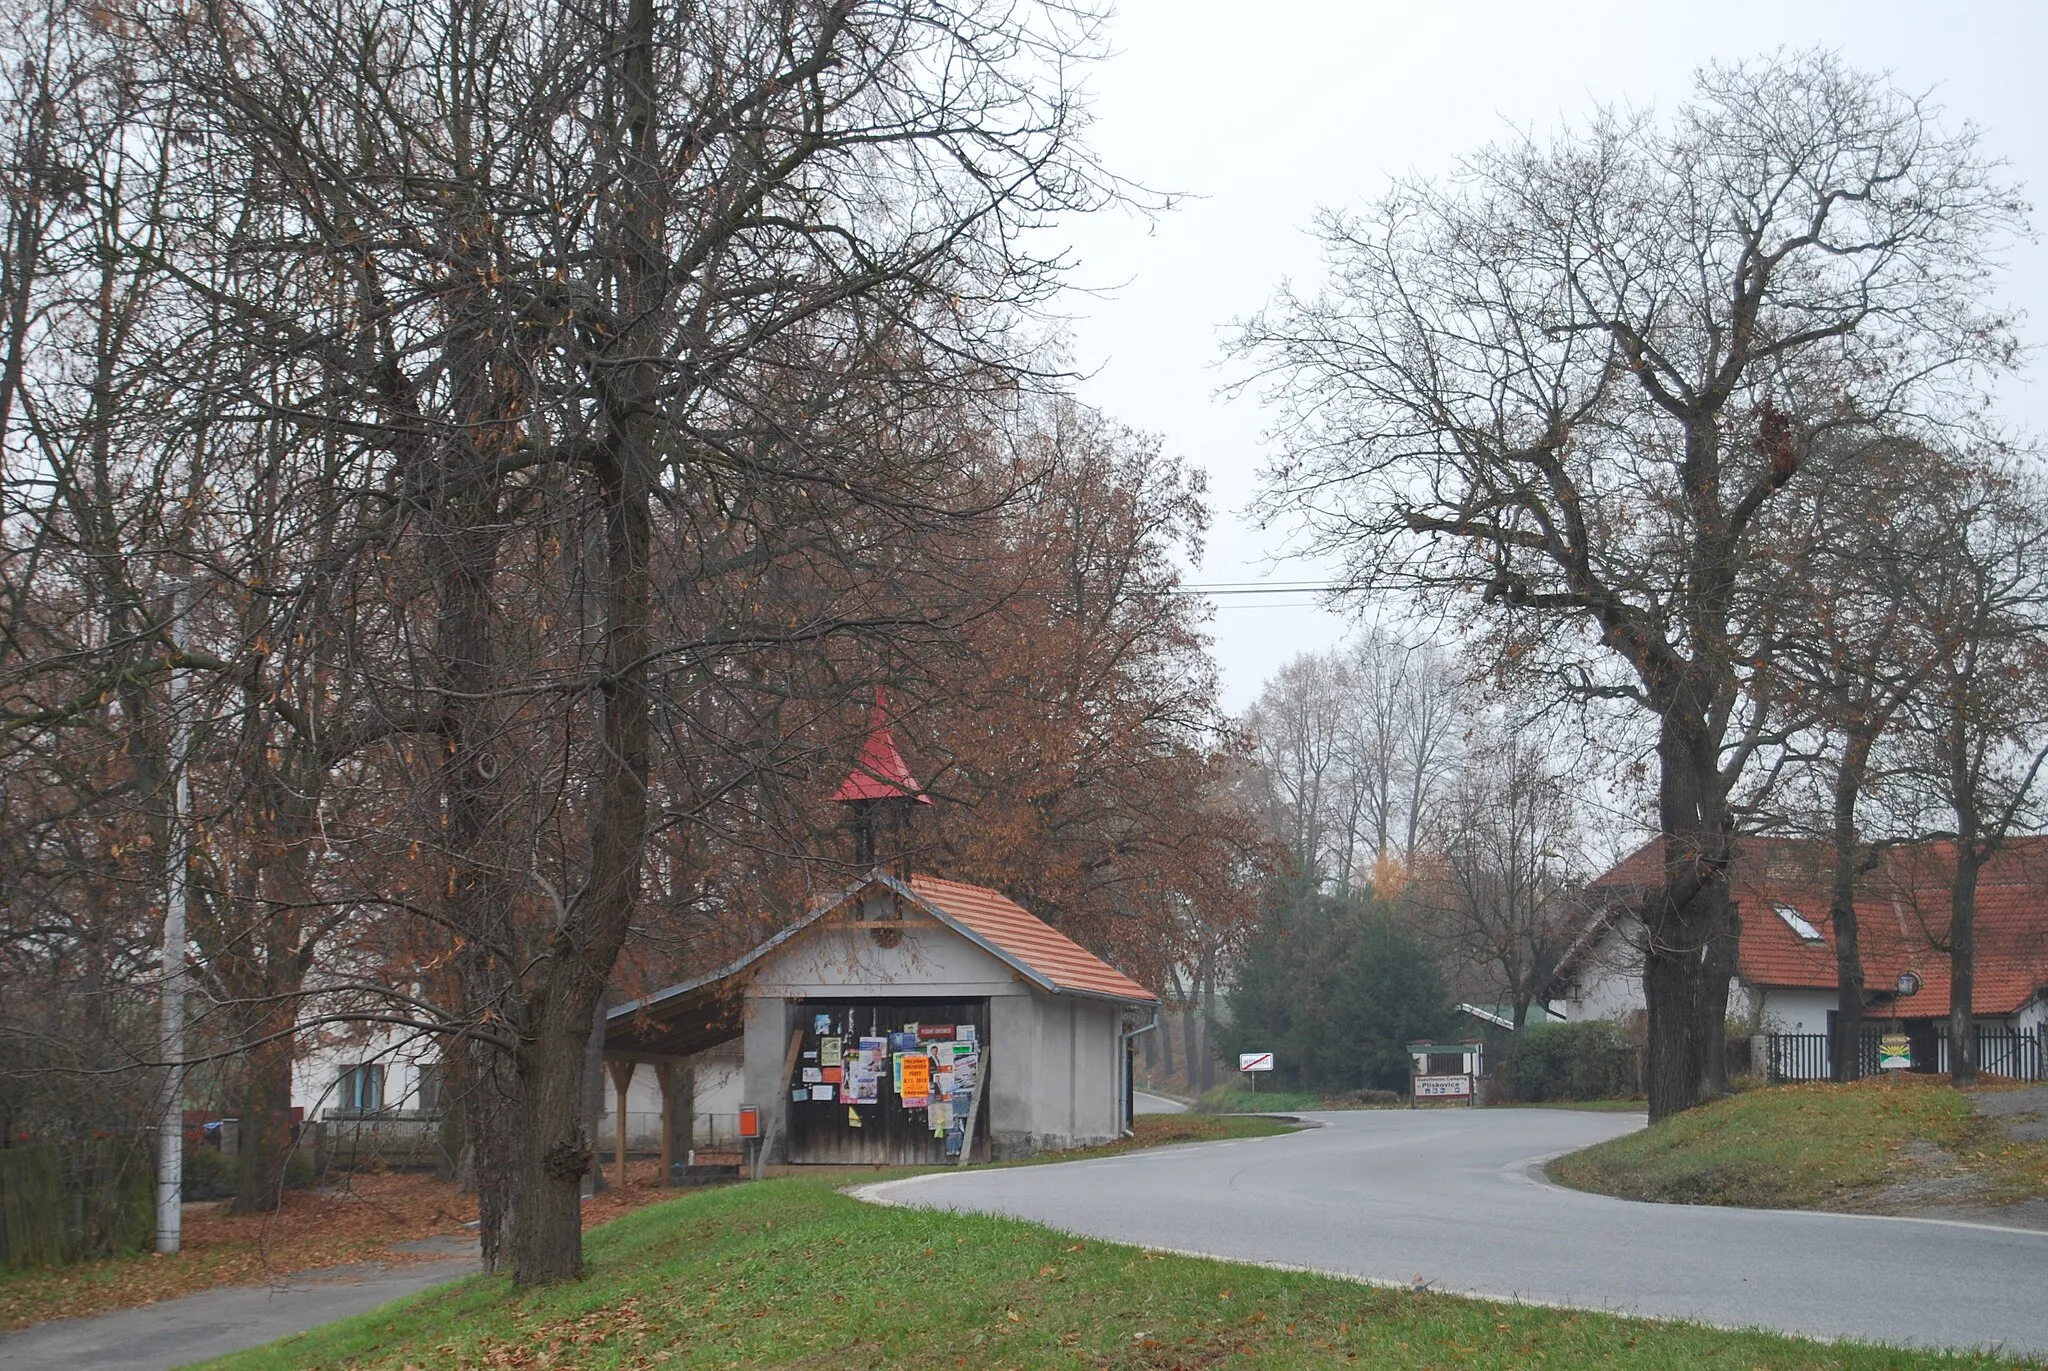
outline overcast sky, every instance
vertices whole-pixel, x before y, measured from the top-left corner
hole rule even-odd
[[[1151,187],[1190,195],[1158,221],[1110,214],[1070,225],[1083,283],[1114,290],[1070,302],[1084,397],[1208,471],[1217,518],[1197,582],[1315,579],[1317,568],[1269,560],[1286,551],[1283,532],[1258,530],[1243,517],[1262,457],[1257,404],[1217,398],[1222,325],[1260,305],[1283,277],[1312,282],[1318,265],[1305,229],[1317,205],[1356,203],[1378,194],[1392,174],[1444,172],[1459,155],[1520,128],[1551,129],[1603,102],[1670,106],[1682,100],[1700,63],[1822,43],[1909,91],[1934,90],[1950,122],[1973,121],[2039,205],[2048,190],[2048,5],[2034,4],[1748,1],[1682,6],[1528,0],[1512,4],[1122,0],[1109,31],[1116,55],[1092,72],[1093,144],[1114,171]],[[1298,597],[1270,595],[1222,602],[1211,624],[1230,710],[1243,709],[1275,666],[1296,652],[1340,640],[1349,625]],[[2048,251],[2032,243],[2014,249],[2006,297],[2029,314],[2028,341],[2048,342]],[[2011,398],[2012,418],[2048,431],[2048,390],[2037,378]]]

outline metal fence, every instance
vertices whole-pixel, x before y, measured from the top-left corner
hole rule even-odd
[[[2043,1031],[1979,1025],[1976,1030],[1979,1070],[1984,1074],[2029,1081],[2048,1080],[2048,1048]],[[1828,1034],[1767,1034],[1766,1079],[1771,1084],[1832,1078],[1832,1045]],[[1883,1029],[1866,1024],[1861,1039],[1861,1075],[1872,1075],[1878,1072],[1878,1043]],[[1945,1031],[1939,1031],[1934,1071],[1945,1074],[1951,1070],[1949,1040]]]
[[[737,1112],[697,1112],[694,1117],[689,1146],[701,1150],[724,1151],[738,1149],[739,1141]],[[660,1150],[661,1112],[630,1109],[626,1113],[629,1152],[635,1155],[653,1155]],[[616,1139],[614,1115],[607,1111],[599,1120],[596,1137],[599,1152],[607,1158],[612,1154]]]
[[[2044,1070],[2044,1035],[2040,1030],[2028,1032],[1998,1027],[1979,1026],[1976,1035],[1979,1073],[2027,1081],[2048,1080],[2048,1070]],[[1937,1071],[1951,1071],[1949,1036],[1943,1031],[1937,1043]]]

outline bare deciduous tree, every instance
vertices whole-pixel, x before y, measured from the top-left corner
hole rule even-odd
[[[1465,615],[1490,635],[1501,670],[1534,687],[1629,700],[1654,721],[1666,880],[1645,915],[1651,1117],[1686,1109],[1717,1087],[1734,935],[1726,878],[1736,847],[1730,794],[1775,733],[1771,689],[1752,680],[1770,655],[1750,607],[1768,591],[1757,545],[1761,515],[1800,473],[1811,434],[1842,419],[1905,427],[1973,389],[1985,369],[2008,365],[2013,347],[2003,319],[1986,307],[1987,257],[2022,214],[1967,130],[1944,130],[1931,106],[1818,52],[1701,70],[1693,99],[1664,118],[1610,110],[1546,143],[1532,138],[1478,152],[1450,180],[1404,182],[1365,213],[1322,216],[1328,283],[1314,296],[1286,291],[1236,337],[1275,406],[1283,454],[1269,473],[1268,508],[1300,519],[1318,549],[1344,558],[1355,592],[1404,591]]]

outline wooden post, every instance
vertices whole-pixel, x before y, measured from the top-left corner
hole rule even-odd
[[[670,1063],[657,1063],[655,1069],[660,1092],[660,1137],[658,1187],[665,1188],[671,1185],[673,1161],[673,1116],[674,1098],[672,1090],[672,1077],[676,1068]]]
[[[983,1110],[989,1088],[991,1047],[986,1043],[982,1043],[979,1054],[980,1059],[973,1099],[968,1118],[964,1126],[961,1153],[955,1166],[963,1166],[967,1164],[972,1152],[977,1123]]]
[[[795,1070],[803,1039],[803,1031],[800,1027],[792,1032],[784,1063],[776,1109],[770,1115],[777,1121],[767,1134],[757,1140],[754,1173],[754,1180],[761,1180],[765,1174],[766,1158],[776,1135],[786,1130],[790,1099],[790,1079]]]
[[[609,1065],[616,1092],[615,1156],[618,1185],[623,1188],[626,1183],[626,1171],[628,1140],[627,1105],[629,1087],[636,1063],[629,1059],[612,1061]]]

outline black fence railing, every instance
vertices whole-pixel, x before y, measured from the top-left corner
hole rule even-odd
[[[2048,1034],[2040,1030],[2020,1030],[1999,1026],[1978,1025],[1976,1032],[1980,1073],[2027,1081],[2048,1080]],[[1765,1073],[1769,1084],[1832,1078],[1832,1045],[1828,1034],[1767,1034]],[[1882,1028],[1866,1024],[1860,1040],[1860,1074],[1868,1076],[1878,1072],[1878,1049]],[[1944,1031],[1938,1035],[1934,1070],[1944,1074],[1952,1070],[1948,1037]]]

